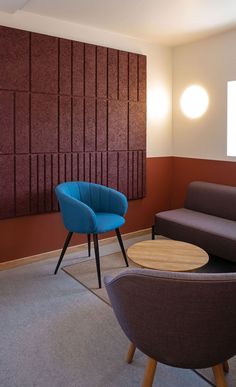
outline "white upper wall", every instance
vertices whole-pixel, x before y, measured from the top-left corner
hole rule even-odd
[[[197,158],[236,161],[236,158],[226,156],[227,134],[227,81],[232,80],[236,80],[236,52],[235,48],[236,36],[236,30],[190,44],[178,47],[173,50],[173,154],[177,156]],[[181,95],[185,88],[192,84],[199,84],[206,88],[209,95],[209,107],[207,111],[201,118],[193,120],[189,119],[182,114],[179,103]]]
[[[147,97],[148,101],[147,112],[147,157],[164,156],[168,156],[172,155],[172,112],[171,108],[172,86],[172,50],[167,47],[151,43],[119,34],[92,28],[52,18],[37,15],[27,12],[20,11],[13,14],[9,14],[0,12],[0,25],[2,25],[36,32],[85,42],[143,54],[147,56]]]

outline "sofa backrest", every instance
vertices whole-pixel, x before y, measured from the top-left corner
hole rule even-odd
[[[231,220],[236,220],[236,187],[210,183],[198,181],[194,181],[189,184],[185,201],[185,208],[197,211]]]

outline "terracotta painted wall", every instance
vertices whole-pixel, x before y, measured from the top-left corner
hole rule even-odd
[[[173,180],[172,184],[171,207],[174,208],[182,207],[184,202],[185,195],[188,184],[192,181],[198,180],[228,185],[236,186],[236,164],[235,162],[200,159],[179,157],[173,157]]]
[[[61,248],[64,242],[66,231],[63,226],[59,213],[47,214],[28,216],[11,219],[0,220],[0,237],[1,241],[0,248],[0,262],[37,254]],[[148,158],[146,163],[147,183],[147,187],[146,198],[135,200],[129,202],[129,208],[126,218],[127,220],[125,226],[120,230],[124,233],[146,228],[151,226],[153,222],[153,217],[156,212],[170,208],[170,199],[172,176],[172,157],[158,157],[154,158]],[[75,245],[84,241],[82,237],[75,236],[70,244]],[[110,236],[107,234],[102,237]]]

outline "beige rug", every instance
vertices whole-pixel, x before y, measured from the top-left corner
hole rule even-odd
[[[100,257],[100,261],[102,282],[102,288],[100,289],[98,288],[98,284],[96,267],[96,263],[94,258],[88,259],[79,263],[64,267],[63,270],[72,277],[83,285],[100,298],[105,302],[110,305],[110,303],[105,287],[103,283],[103,277],[106,275],[116,276],[118,274],[130,268],[134,268],[139,267],[129,260],[129,268],[126,267],[122,254],[118,252],[114,253]]]

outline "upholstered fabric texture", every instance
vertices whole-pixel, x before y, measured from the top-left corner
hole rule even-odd
[[[221,363],[236,354],[236,311],[235,307],[236,287],[236,274],[209,274],[161,272],[147,269],[137,269],[124,272],[113,279],[105,278],[106,287],[116,316],[127,337],[144,353],[162,363],[181,368],[206,368]]]
[[[126,196],[119,192],[104,186],[96,184],[84,182],[68,182],[60,184],[56,188],[56,194],[58,198],[61,210],[63,221],[65,226],[69,231],[81,233],[103,233],[118,228],[123,225],[125,221],[124,217],[128,206]]]
[[[183,208],[157,213],[155,216],[155,233],[174,239],[192,243],[204,249],[210,254],[236,262],[236,187],[226,186],[217,184],[213,184],[205,182],[192,182],[188,187],[186,195],[185,208]]]

